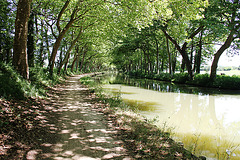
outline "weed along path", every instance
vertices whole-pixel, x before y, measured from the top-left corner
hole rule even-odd
[[[123,159],[128,160],[133,158],[127,155],[127,150],[123,148],[123,142],[115,137],[117,131],[109,127],[112,122],[106,120],[103,113],[98,111],[98,103],[95,102],[88,89],[79,83],[79,79],[85,75],[77,75],[67,79],[65,84],[57,87],[51,91],[50,96],[47,101],[46,107],[50,107],[51,113],[43,114],[44,123],[42,125],[48,126],[48,132],[41,141],[42,141],[41,146],[29,151],[26,156],[27,159],[55,159],[59,160],[64,159],[89,160],[112,159]]]

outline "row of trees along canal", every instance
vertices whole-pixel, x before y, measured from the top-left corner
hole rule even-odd
[[[51,76],[56,67],[59,74],[64,66],[64,71],[66,71],[69,65],[72,71],[81,71],[103,69],[113,64],[119,69],[128,71],[137,70],[145,71],[145,73],[158,73],[168,68],[170,73],[174,73],[177,68],[181,68],[182,72],[185,68],[192,79],[195,73],[199,73],[201,64],[207,59],[213,56],[210,76],[213,81],[216,76],[217,64],[222,53],[229,48],[234,52],[238,46],[239,34],[240,4],[239,0],[216,0],[212,1],[202,0],[186,0],[182,1],[170,0],[165,1],[145,0],[135,0],[131,1],[123,0],[68,0],[64,1],[60,0],[45,0],[41,1],[33,0],[20,0],[16,3],[11,0],[0,2],[1,8],[0,57],[2,62],[12,62],[18,72],[25,78],[29,79],[29,67],[40,66],[42,68],[47,61],[48,69]],[[178,56],[183,57],[180,63]],[[220,48],[215,50],[217,44]]]

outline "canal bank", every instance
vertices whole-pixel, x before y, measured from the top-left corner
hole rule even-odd
[[[239,159],[239,129],[238,124],[240,120],[237,114],[240,97],[238,92],[233,92],[217,93],[218,90],[211,90],[211,92],[203,88],[198,88],[190,86],[182,85],[178,87],[172,84],[166,84],[165,82],[161,84],[157,81],[142,80],[138,79],[133,79],[126,77],[119,77],[109,76],[102,79],[105,83],[104,88],[122,98],[124,102],[138,110],[137,112],[148,119],[156,119],[155,125],[161,128],[171,128],[174,134],[172,136],[175,140],[183,142],[185,147],[197,155],[204,155],[207,157],[214,159]]]

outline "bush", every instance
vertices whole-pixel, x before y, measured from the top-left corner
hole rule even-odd
[[[188,73],[175,73],[172,80],[170,81],[177,83],[182,83],[180,84],[186,83],[189,79]]]
[[[210,78],[209,74],[205,73],[207,74],[196,74],[193,79],[192,83],[200,86],[209,86],[210,84]]]
[[[193,78],[193,80],[190,80],[189,77],[188,73],[175,73],[173,76],[168,73],[152,74],[145,75],[145,73],[144,72],[136,71],[128,74],[137,77],[153,79],[163,81],[167,81],[175,83],[188,84],[190,84],[205,87],[219,88],[223,89],[227,89],[240,90],[240,76],[232,75],[234,76],[221,75],[217,75],[215,80],[213,81],[215,82],[210,81],[210,77],[209,74],[196,74]]]
[[[213,86],[218,88],[231,89],[238,89],[239,91],[240,87],[240,76],[232,75],[234,76],[221,75],[217,75],[216,79],[213,83]]]
[[[159,73],[161,74],[156,74],[154,77],[154,79],[162,81],[171,81],[172,77],[170,74],[166,73]]]

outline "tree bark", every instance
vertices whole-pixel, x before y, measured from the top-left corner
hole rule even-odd
[[[13,64],[16,69],[25,79],[29,79],[29,70],[27,58],[27,44],[28,26],[28,22],[30,14],[30,7],[32,0],[19,0],[17,7],[17,13],[15,21],[15,33],[13,45]]]
[[[82,34],[82,28],[79,32],[79,33],[76,38],[75,38],[71,44],[71,45],[67,51],[65,56],[63,60],[60,64],[58,69],[58,73],[60,73],[61,70],[63,65],[67,63],[68,63],[68,62],[70,55],[71,52],[73,48],[77,42],[80,38]]]
[[[85,59],[86,52],[87,54],[87,50],[86,47],[83,53],[83,56],[81,62],[81,64],[79,70],[80,72],[83,68],[83,64]],[[85,69],[84,68],[84,70],[85,70]]]
[[[35,46],[34,31],[34,14],[31,14],[29,18],[28,27],[28,33],[27,48],[28,61],[29,67],[34,67],[34,54]]]
[[[218,64],[218,60],[219,62],[220,57],[225,50],[230,47],[231,44],[234,39],[233,34],[234,36],[235,31],[233,29],[228,36],[224,43],[215,54],[214,57],[211,67],[210,80],[213,81],[214,81],[214,80],[216,77],[217,70]]]
[[[61,17],[66,9],[70,2],[70,0],[67,0],[65,3],[65,4],[61,10],[58,16],[57,21],[57,27],[59,34],[57,38],[56,36],[56,40],[53,47],[50,59],[49,60],[49,71],[51,76],[53,74],[53,70],[55,62],[55,57],[56,59],[57,52],[60,46],[61,42],[65,35],[72,25],[76,19],[74,19],[76,12],[75,8],[71,15],[70,19],[66,25],[62,30],[60,27],[60,21]]]
[[[156,57],[157,61],[156,64],[157,62],[156,67],[156,73],[159,74],[159,47],[157,38],[155,36],[156,48]]]
[[[195,65],[196,73],[198,73],[199,75],[200,71],[201,63],[202,47],[202,40],[203,30],[200,34],[199,47],[197,55],[195,57]]]
[[[168,55],[169,67],[169,74],[172,75],[172,64],[171,55],[170,51],[168,38],[166,37],[167,51]]]

